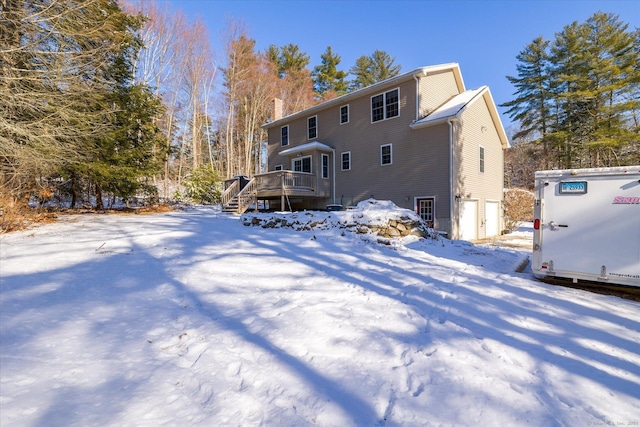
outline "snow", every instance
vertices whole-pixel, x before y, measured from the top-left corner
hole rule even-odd
[[[455,96],[427,116],[415,122],[412,126],[416,126],[429,123],[456,116],[461,110],[482,92],[487,90],[486,86],[473,90],[467,90]]]
[[[240,218],[210,207],[152,215],[116,215],[94,214],[62,216],[56,223],[0,236],[0,426],[363,426],[516,425],[551,426],[636,425],[640,422],[640,303],[537,282],[527,268],[522,274],[514,271],[529,254],[525,247],[408,237],[381,244],[372,235],[353,233],[340,225],[353,221],[378,221],[408,214],[388,204],[378,203],[343,212],[294,214],[326,221],[310,231],[245,226]],[[526,228],[516,236],[531,236]]]

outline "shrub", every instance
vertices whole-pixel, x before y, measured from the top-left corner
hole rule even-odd
[[[510,231],[514,231],[523,222],[533,220],[534,193],[528,190],[519,188],[510,188],[504,190],[504,208],[505,228]]]
[[[220,202],[221,194],[221,182],[217,172],[209,166],[200,166],[189,174],[185,179],[183,183],[185,191],[185,196],[191,201],[198,204],[214,204]]]

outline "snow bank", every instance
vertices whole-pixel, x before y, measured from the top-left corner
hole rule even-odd
[[[640,304],[634,302],[535,282],[530,273],[515,274],[513,268],[527,253],[517,248],[478,247],[466,242],[411,238],[395,239],[392,246],[377,245],[338,227],[300,231],[244,226],[237,216],[227,216],[214,209],[199,208],[159,215],[87,215],[62,217],[59,222],[27,231],[0,236],[0,426],[373,426],[508,425],[554,426],[633,425],[640,420]],[[371,209],[338,214],[387,218],[401,213]]]

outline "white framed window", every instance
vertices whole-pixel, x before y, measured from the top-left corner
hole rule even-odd
[[[285,146],[289,145],[289,126],[287,125],[282,127],[281,128],[281,146]]]
[[[341,170],[345,171],[351,169],[351,152],[345,152],[341,153]]]
[[[397,88],[371,97],[371,123],[399,116],[399,88]]]
[[[283,170],[283,165],[281,164],[277,165],[275,165],[274,169],[275,171],[279,171]]]
[[[322,166],[322,178],[324,179],[328,179],[329,177],[329,155],[327,154],[322,154],[321,156]]]
[[[483,146],[480,146],[479,149],[479,171],[480,173],[484,173],[485,171],[485,150]]]
[[[349,105],[345,105],[340,107],[340,124],[345,124],[349,122]]]
[[[381,165],[388,165],[392,164],[392,144],[386,144],[381,146],[380,152],[381,158]]]
[[[312,169],[311,162],[312,157],[310,156],[303,156],[305,157],[301,157],[293,159],[292,163],[292,167],[293,171],[300,172],[312,173]]]
[[[317,138],[317,116],[313,116],[308,118],[308,139],[312,139]]]

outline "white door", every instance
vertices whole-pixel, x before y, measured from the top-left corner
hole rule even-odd
[[[500,231],[499,220],[500,222],[500,206],[499,202],[491,201],[487,201],[485,204],[485,223],[486,237],[490,237],[499,235]]]
[[[460,207],[459,222],[459,235],[461,240],[473,240],[477,238],[477,201],[461,201],[459,207]]]

